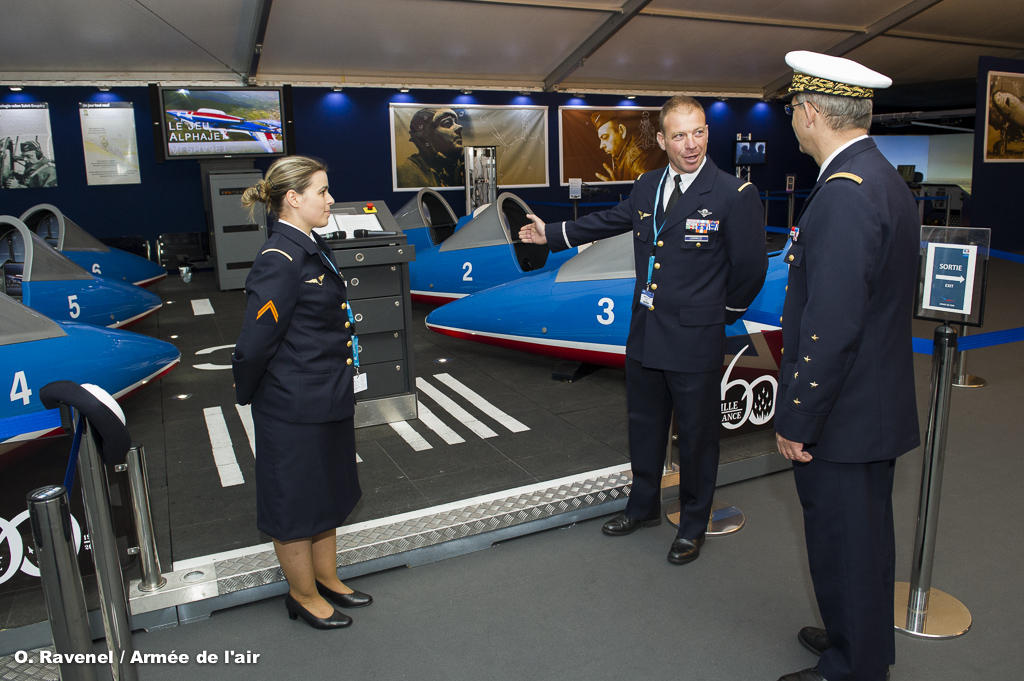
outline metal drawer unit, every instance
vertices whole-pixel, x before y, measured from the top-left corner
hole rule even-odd
[[[215,260],[218,286],[221,291],[243,288],[254,259],[267,237],[265,209],[258,203],[253,212],[253,218],[249,217],[249,210],[241,205],[241,196],[245,189],[257,183],[263,177],[259,171],[242,172],[209,172],[209,187],[211,246],[212,254]]]
[[[348,284],[347,295],[351,302],[360,343],[360,370],[367,375],[367,390],[356,395],[355,426],[362,427],[416,418],[417,410],[411,340],[407,329],[411,326],[410,287],[408,264],[414,257],[414,248],[409,245],[383,202],[373,202],[375,213],[364,212],[367,202],[335,204],[331,211],[336,215],[374,215],[383,229],[396,234],[380,236],[371,231],[367,237],[329,240],[334,258]]]

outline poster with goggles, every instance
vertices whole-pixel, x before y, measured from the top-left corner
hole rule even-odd
[[[48,106],[47,102],[0,104],[0,188],[11,189],[54,187],[58,186]]]
[[[435,189],[465,188],[464,146],[497,147],[497,183],[502,188],[544,187],[549,183],[547,156],[547,106],[519,106],[391,103],[390,110],[393,186],[394,191],[416,191],[424,187]]]

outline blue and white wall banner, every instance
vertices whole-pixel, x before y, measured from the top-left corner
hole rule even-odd
[[[11,189],[57,187],[57,178],[48,105],[44,103],[24,103],[0,104],[0,188]]]
[[[79,102],[79,112],[85,161],[87,184],[92,185],[140,184],[141,180],[133,104],[129,102]]]

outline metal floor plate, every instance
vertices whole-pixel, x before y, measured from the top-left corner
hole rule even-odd
[[[475,551],[502,540],[615,512],[624,508],[632,480],[627,464],[341,528],[337,537],[337,560],[343,579],[403,565],[413,566]],[[288,588],[271,545],[266,544],[245,552],[234,552],[229,556],[192,559],[168,574],[168,585],[158,592],[139,592],[137,581],[132,582],[129,595],[135,628],[152,629],[203,618],[218,610],[284,593]],[[177,617],[171,617],[171,609],[176,609]]]

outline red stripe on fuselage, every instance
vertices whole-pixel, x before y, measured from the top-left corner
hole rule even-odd
[[[564,346],[543,344],[488,336],[432,326],[428,324],[428,328],[443,335],[474,341],[520,351],[524,351],[536,354],[541,354],[558,358],[618,368],[623,368],[625,361],[624,354],[596,351]]]

